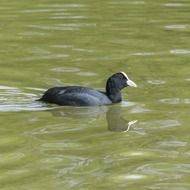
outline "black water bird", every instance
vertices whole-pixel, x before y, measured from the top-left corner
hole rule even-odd
[[[53,87],[53,88],[48,89],[44,94],[39,100],[44,102],[58,104],[58,105],[73,106],[96,106],[107,105],[120,102],[122,100],[121,93],[120,91],[125,87],[129,86],[136,87],[138,86],[131,80],[129,78],[126,73],[122,72],[119,72],[112,75],[112,76],[108,78],[106,86],[106,91],[104,92],[96,90],[91,88],[78,86]]]

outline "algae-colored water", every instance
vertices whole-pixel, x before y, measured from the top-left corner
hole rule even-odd
[[[189,122],[190,94],[189,90],[190,82],[190,40],[189,36],[190,28],[189,20],[190,16],[190,2],[185,0],[177,1],[171,0],[145,1],[121,0],[116,1],[110,0],[103,1],[71,0],[6,1],[2,0],[0,4],[0,120],[0,189],[7,190],[43,190],[75,189],[86,190],[124,189],[135,190],[190,190],[189,178],[190,174],[190,133]],[[130,88],[122,90],[123,102],[113,106],[108,106],[88,108],[71,108],[45,104],[35,101],[46,89],[53,86],[68,85],[82,85],[104,90],[106,78],[118,71],[125,71],[138,85],[138,89]]]

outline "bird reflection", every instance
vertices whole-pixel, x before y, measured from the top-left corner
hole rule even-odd
[[[111,107],[106,114],[107,123],[108,125],[108,129],[111,131],[122,131],[126,132],[129,131],[130,127],[137,122],[137,120],[129,121],[126,120],[122,115],[122,111],[121,107],[117,106],[111,106]]]
[[[76,107],[68,106],[64,106],[62,107],[58,107],[55,109],[51,109],[50,111],[52,112],[53,116],[60,117],[66,117],[75,119],[79,118],[96,118],[104,114],[108,111],[108,107],[106,106],[102,106],[86,107]]]
[[[107,124],[109,132],[110,131],[127,132],[129,131],[131,126],[135,124],[138,121],[136,120],[128,120],[124,118],[121,106],[117,105],[113,105],[111,106],[104,106],[84,107],[61,107],[54,109],[48,110],[54,115],[52,116],[60,117],[64,117],[76,119],[79,118],[88,118],[95,119],[102,116],[106,115]]]

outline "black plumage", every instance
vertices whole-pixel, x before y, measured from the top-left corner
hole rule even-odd
[[[123,72],[118,72],[109,77],[106,84],[106,91],[104,92],[96,90],[91,88],[78,86],[54,87],[47,90],[44,94],[39,100],[40,101],[57,104],[59,105],[74,106],[94,106],[107,105],[119,102],[122,100],[121,93],[120,91],[125,87],[130,86],[137,87],[137,86],[134,82],[129,79],[127,75]]]

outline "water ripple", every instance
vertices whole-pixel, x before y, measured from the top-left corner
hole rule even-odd
[[[169,7],[182,7],[186,5],[182,3],[167,3],[165,4],[164,5],[164,6]]]
[[[19,61],[29,61],[40,60],[44,59],[43,60],[55,59],[66,58],[70,57],[70,55],[64,54],[52,54],[50,55],[40,55],[27,57],[19,58],[18,60],[16,59],[14,60]]]
[[[81,8],[79,9],[88,7],[88,5],[84,4],[71,3],[69,4],[59,4],[55,3],[53,4],[48,4],[50,5],[46,4],[39,4],[38,7],[46,7],[57,8],[61,8],[59,7],[64,8]]]
[[[42,32],[40,32],[34,31],[36,32],[32,31],[28,31],[30,32],[23,32],[18,34],[18,35],[23,36],[32,36],[30,37],[37,36],[50,36],[50,34]]]
[[[97,76],[98,74],[94,72],[78,72],[77,75],[82,76]]]
[[[124,175],[120,175],[115,177],[115,180],[136,180],[134,181],[141,179],[143,179],[147,177],[146,175],[133,174],[129,175],[131,174],[126,175],[128,174]]]
[[[34,101],[37,99],[37,95],[32,93],[26,92],[25,92],[22,90],[15,87],[4,86],[0,86],[0,112],[21,111],[30,111],[43,110],[47,110],[48,108],[43,106],[43,105],[38,102]],[[39,89],[40,92],[43,89]],[[27,89],[29,89],[28,87]]]
[[[152,129],[167,128],[173,127],[177,127],[181,125],[179,121],[175,120],[155,120],[153,121],[145,122],[141,122],[141,124],[149,128],[151,127]]]
[[[57,67],[50,69],[51,71],[58,72],[78,72],[81,70],[79,68],[73,67]]]
[[[167,175],[167,178],[176,179],[180,178],[183,174],[189,173],[190,164],[174,164],[159,162],[161,163],[157,163],[145,164],[144,165],[137,168],[136,171],[140,171],[142,173],[147,174],[151,174],[164,175],[161,177],[165,178]],[[168,176],[168,172],[170,172],[170,176]],[[171,172],[174,171],[174,173],[172,175]],[[178,171],[177,174],[175,171]]]
[[[78,16],[67,16],[65,15],[65,16],[53,16],[49,18],[58,20],[57,19],[77,19],[78,21],[79,19],[87,19],[88,17],[85,16],[80,16],[79,14]],[[66,29],[66,28],[63,29],[62,27],[62,30]],[[57,30],[58,30],[58,27]],[[69,28],[72,29],[72,28]],[[48,28],[46,27],[46,28]],[[69,29],[67,28],[67,29]],[[59,29],[59,30],[61,30]],[[75,28],[76,28],[76,27]]]
[[[186,99],[174,98],[167,98],[159,100],[161,103],[172,104],[190,104],[190,99]]]
[[[1,153],[0,161],[0,165],[3,164],[3,165],[9,163],[10,161],[10,163],[14,161],[15,163],[15,161],[23,159],[25,156],[23,153],[17,152],[18,153],[14,152],[16,153],[9,153],[3,154]]]
[[[180,49],[174,49],[169,51],[171,52],[169,53],[174,54],[190,54],[190,50]]]
[[[183,147],[187,145],[187,142],[177,141],[164,141],[160,143],[161,146],[165,146],[174,147]]]
[[[151,110],[147,108],[146,108],[144,104],[140,105],[138,105],[131,109],[130,112],[131,113],[141,113],[148,112]]]
[[[44,8],[42,9],[27,9],[20,12],[23,13],[45,13],[49,12],[60,11],[61,12],[67,10],[65,9],[61,9],[63,8],[59,9],[61,8],[54,10],[56,9],[48,9]]]
[[[187,28],[188,25],[180,24],[176,25],[178,24],[174,25],[168,25],[164,27],[167,29],[183,29]]]
[[[131,55],[142,56],[151,56],[156,54],[153,52],[137,52],[139,53],[135,53]]]
[[[96,27],[96,24],[94,23],[71,23],[67,24],[61,24],[45,25],[37,25],[31,24],[26,26],[30,28],[50,31],[57,31],[74,30],[80,30],[82,28],[92,28]],[[87,17],[79,16],[61,16],[59,17],[51,17],[54,19],[83,19]],[[44,32],[40,32],[40,34],[44,34]],[[39,34],[39,32],[37,33],[33,33],[35,34]]]
[[[167,82],[163,80],[148,80],[147,82],[150,84],[158,85],[165,84]]]

